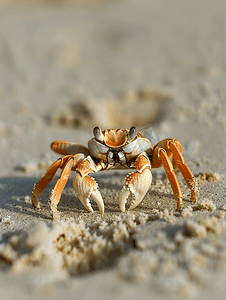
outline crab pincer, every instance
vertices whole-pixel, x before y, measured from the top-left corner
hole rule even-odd
[[[131,204],[130,205],[129,210],[131,210],[138,206],[140,202],[141,202],[148,190],[150,186],[152,181],[152,177],[150,161],[145,152],[139,155],[132,166],[136,168],[137,172],[131,173],[128,174],[125,180],[125,184],[122,189],[120,193],[119,200],[119,206],[121,211],[124,212],[125,210],[125,205],[130,194],[134,195],[133,196],[133,199]]]
[[[78,171],[74,176],[73,181],[73,185],[75,192],[77,195],[80,201],[86,209],[90,212],[94,212],[90,202],[90,198],[91,196],[96,203],[97,203],[100,213],[103,214],[104,212],[104,203],[101,195],[99,190],[98,189],[98,185],[96,181],[88,175],[82,177]]]

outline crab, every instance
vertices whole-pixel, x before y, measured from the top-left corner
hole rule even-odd
[[[175,167],[180,170],[187,184],[191,191],[191,200],[195,203],[197,192],[197,185],[194,176],[186,163],[182,155],[182,145],[174,138],[165,139],[159,142],[153,147],[150,141],[137,131],[134,125],[129,129],[107,129],[102,131],[98,126],[93,129],[94,136],[88,143],[88,148],[75,143],[64,141],[54,141],[51,145],[51,149],[58,153],[63,155],[50,166],[46,173],[34,187],[32,191],[32,201],[35,208],[40,209],[40,206],[38,198],[53,178],[58,168],[63,169],[52,190],[49,201],[50,208],[54,216],[57,212],[57,208],[61,195],[70,175],[71,171],[75,171],[75,175],[73,179],[73,186],[76,194],[83,205],[89,212],[94,212],[90,202],[90,196],[97,203],[100,213],[104,214],[104,203],[96,181],[88,175],[93,172],[115,169],[135,169],[135,172],[129,173],[125,179],[125,183],[119,195],[119,208],[123,213],[126,209],[126,205],[127,199],[131,193],[134,196],[129,208],[131,210],[138,206],[148,191],[152,181],[152,175],[151,170],[163,166],[172,188],[174,196],[177,201],[177,210],[180,211],[183,197],[179,183],[176,176]]]

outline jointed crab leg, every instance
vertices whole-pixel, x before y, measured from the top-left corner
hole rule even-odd
[[[73,157],[73,164],[69,170],[73,169],[84,159],[85,155],[80,153],[79,154],[73,155],[68,155],[60,158],[50,166],[46,173],[34,187],[32,191],[32,200],[33,204],[36,208],[40,209],[40,205],[38,199],[38,198],[42,193],[43,191],[53,178],[59,168],[65,169],[64,168],[67,164]],[[59,198],[59,200],[62,193],[63,188],[62,190],[59,190],[59,193],[57,192]],[[56,183],[53,189],[54,190],[55,189],[56,191],[56,184],[60,186],[61,186],[60,183]],[[63,169],[62,171],[62,175],[58,180],[57,182],[63,178]],[[54,201],[55,202],[57,200],[50,200],[50,202]],[[68,178],[70,174],[71,173],[69,173]],[[66,183],[67,182],[65,182],[64,187]],[[58,199],[57,204],[59,201]]]
[[[181,152],[180,151],[178,146],[179,142],[175,141],[175,144],[174,142],[170,142],[170,148],[173,154],[174,160],[179,169],[183,176],[188,186],[191,190],[191,198],[192,202],[195,202],[197,194],[197,185],[193,175],[191,171],[185,162]]]
[[[32,196],[32,200],[33,204],[36,208],[40,209],[40,205],[38,199],[38,198],[46,187],[51,181],[59,168],[63,166],[66,162],[70,156],[65,156],[60,158],[50,166],[46,173],[40,180],[37,184],[35,184],[31,194]]]
[[[177,205],[177,210],[179,211],[181,207],[183,198],[180,186],[174,170],[173,164],[171,163],[170,156],[174,155],[173,156],[173,160],[176,166],[177,166],[184,177],[188,186],[191,190],[191,199],[193,203],[196,199],[197,191],[197,185],[194,178],[192,173],[187,165],[184,160],[182,153],[182,146],[177,140],[173,139],[168,139],[160,142],[155,146],[154,151],[153,167],[159,167],[163,165],[170,182],[174,195],[178,202]]]
[[[74,157],[70,157],[65,164],[62,169],[61,175],[60,176],[54,186],[51,192],[51,195],[49,201],[50,207],[53,213],[57,211],[57,205],[59,201],[63,190],[67,182],[71,172],[71,170],[74,165]]]
[[[121,211],[124,212],[125,210],[125,205],[127,201],[128,196],[129,196],[131,192],[134,196],[134,199],[131,204],[129,208],[129,211],[133,209],[140,203],[147,192],[151,184],[152,180],[152,175],[150,169],[151,165],[150,164],[149,158],[147,157],[146,153],[141,153],[137,158],[132,166],[132,167],[136,168],[137,172],[131,173],[126,177],[125,184],[120,194],[119,199],[119,206]]]
[[[86,156],[90,155],[90,153],[87,147],[80,145],[76,143],[64,141],[54,141],[53,143],[52,141],[51,148],[52,150],[60,154],[67,155],[74,155],[80,153],[85,155]]]
[[[163,166],[166,172],[166,174],[170,182],[174,195],[175,199],[179,200],[178,201],[177,206],[177,210],[179,211],[182,204],[182,200],[183,198],[180,186],[171,162],[165,150],[161,148],[159,150],[159,154],[161,158]]]

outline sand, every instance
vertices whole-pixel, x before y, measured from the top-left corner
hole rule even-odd
[[[0,89],[0,162],[0,299],[89,299],[198,299],[224,299],[226,291],[226,243],[225,216],[226,208],[225,159],[226,155],[225,116],[225,68],[224,1],[181,1],[177,0],[165,1],[69,1],[12,1],[1,1],[0,10],[0,66],[1,70]],[[66,140],[85,145],[92,136],[92,128],[97,125],[103,128],[129,128],[134,125],[155,144],[163,138],[174,137],[182,143],[185,160],[194,174],[199,187],[197,203],[190,202],[190,193],[181,174],[177,173],[184,198],[181,212],[176,212],[176,202],[163,168],[152,170],[153,182],[148,192],[139,206],[132,211],[120,212],[117,199],[128,171],[105,171],[93,175],[98,183],[105,205],[105,214],[101,215],[96,204],[92,202],[95,213],[88,213],[74,193],[72,172],[59,203],[60,220],[53,220],[47,202],[59,172],[40,197],[41,210],[34,210],[31,201],[31,190],[58,155],[50,150],[52,140]]]

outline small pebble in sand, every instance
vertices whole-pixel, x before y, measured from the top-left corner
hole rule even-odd
[[[0,222],[7,224],[11,224],[9,225],[13,224],[13,221],[11,219],[10,215],[7,215],[7,216],[0,219]]]

